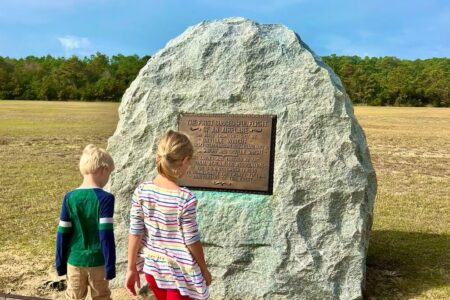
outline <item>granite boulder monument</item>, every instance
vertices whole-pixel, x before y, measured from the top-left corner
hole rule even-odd
[[[119,110],[119,121],[115,132],[108,142],[108,150],[115,159],[116,167],[107,188],[116,195],[115,229],[118,256],[116,285],[123,285],[127,259],[128,216],[131,196],[137,185],[155,175],[154,155],[159,137],[169,129],[178,129],[180,115],[193,114],[217,115],[243,116],[244,121],[235,126],[225,123],[190,123],[212,134],[198,137],[202,139],[210,138],[217,149],[217,160],[196,159],[196,171],[190,175],[203,180],[222,174],[227,176],[214,187],[194,190],[199,200],[198,219],[207,260],[214,279],[210,289],[212,299],[361,299],[365,278],[365,265],[376,190],[376,179],[364,134],[354,115],[352,104],[339,78],[300,38],[296,33],[285,26],[260,24],[244,18],[229,18],[224,20],[206,21],[191,27],[170,42],[150,59],[124,94]],[[272,148],[257,145],[259,128],[249,126],[245,116],[274,116]],[[236,182],[252,182],[255,178],[272,185],[261,192],[242,189],[226,190]],[[221,129],[234,127],[229,135],[220,135]],[[233,153],[249,156],[231,159]],[[255,168],[262,168],[255,176]],[[200,140],[198,147],[204,146]]]

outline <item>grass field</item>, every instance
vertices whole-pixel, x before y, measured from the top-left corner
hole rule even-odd
[[[55,226],[59,218],[58,214],[64,193],[79,184],[81,177],[77,168],[80,153],[86,144],[93,143],[106,146],[107,138],[113,134],[117,120],[117,103],[38,102],[0,101],[0,230],[0,292],[26,289],[29,285],[27,279],[45,275],[53,260],[54,251]]]
[[[367,135],[373,162],[377,171],[379,188],[375,209],[375,218],[371,237],[368,261],[367,296],[371,299],[450,299],[450,109],[415,108],[356,107],[356,114]],[[79,155],[84,145],[92,142],[106,147],[107,138],[113,134],[117,120],[117,103],[35,102],[0,101],[0,291],[32,291],[37,281],[31,278],[46,279],[47,271],[53,260],[54,234],[63,193],[80,183],[77,167]]]
[[[372,298],[383,299],[450,299],[450,109],[426,108],[356,107],[356,114],[366,133],[374,165],[377,172],[379,188],[375,206],[375,218],[369,247],[368,268],[368,293]]]

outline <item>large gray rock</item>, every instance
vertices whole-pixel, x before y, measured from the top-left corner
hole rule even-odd
[[[363,131],[356,121],[351,103],[340,81],[333,71],[302,42],[297,34],[283,25],[262,25],[239,17],[217,21],[206,21],[189,28],[152,57],[125,93],[119,111],[119,121],[116,131],[109,141],[108,148],[116,162],[116,170],[112,175],[109,188],[116,196],[116,234],[118,250],[118,279],[115,283],[121,285],[126,268],[127,235],[129,202],[132,192],[139,183],[155,176],[154,153],[160,135],[170,128],[177,129],[177,115],[182,112],[200,113],[275,114],[277,118],[273,195],[264,195],[200,191],[196,192],[199,199],[198,215],[208,263],[215,278],[210,290],[213,299],[361,299],[365,276],[365,264],[376,189],[376,180]]]

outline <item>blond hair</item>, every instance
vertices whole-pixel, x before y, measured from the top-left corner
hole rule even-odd
[[[162,136],[157,149],[156,158],[156,166],[158,173],[162,175],[172,181],[176,181],[181,175],[178,170],[181,165],[183,160],[187,157],[191,159],[194,153],[194,149],[192,144],[188,136],[182,133],[170,130]]]
[[[100,168],[105,167],[112,171],[115,169],[114,162],[110,154],[106,152],[103,148],[100,148],[92,144],[90,144],[85,147],[83,151],[80,159],[79,166],[80,171],[83,175],[96,173]]]

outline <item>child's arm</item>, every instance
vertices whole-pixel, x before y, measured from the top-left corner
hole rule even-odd
[[[210,273],[207,267],[206,262],[204,257],[204,253],[202,245],[200,241],[198,241],[191,244],[187,245],[187,247],[193,256],[199,266],[202,273],[206,282],[207,287],[211,284],[212,278]]]
[[[67,273],[67,269],[68,251],[72,229],[72,225],[69,213],[67,207],[67,203],[70,193],[67,193],[64,197],[60,214],[60,219],[57,231],[56,246],[56,269],[59,276],[65,275]]]
[[[140,247],[141,240],[145,230],[144,221],[144,217],[142,207],[140,200],[140,195],[141,187],[139,186],[135,191],[133,195],[131,203],[130,218],[130,226],[128,242],[128,264],[126,277],[125,284],[126,289],[132,294],[136,296],[135,284],[139,289],[141,286],[140,281],[139,274],[136,267],[137,257],[138,252]]]
[[[128,240],[128,264],[125,285],[126,289],[135,296],[136,296],[135,284],[139,288],[141,288],[140,279],[139,274],[136,267],[137,258],[137,254],[140,247],[140,243],[143,235],[135,235],[130,233]]]
[[[100,203],[100,208],[99,231],[99,235],[101,247],[105,262],[105,279],[108,280],[115,278],[116,274],[115,265],[116,259],[115,242],[113,228],[114,200],[115,202],[114,195],[108,194],[99,199]]]
[[[208,270],[204,256],[204,251],[200,239],[200,235],[198,230],[198,226],[196,220],[196,210],[197,200],[195,196],[192,196],[185,204],[183,208],[181,220],[182,229],[185,243],[195,260],[199,266],[207,285],[211,284],[211,275]]]

